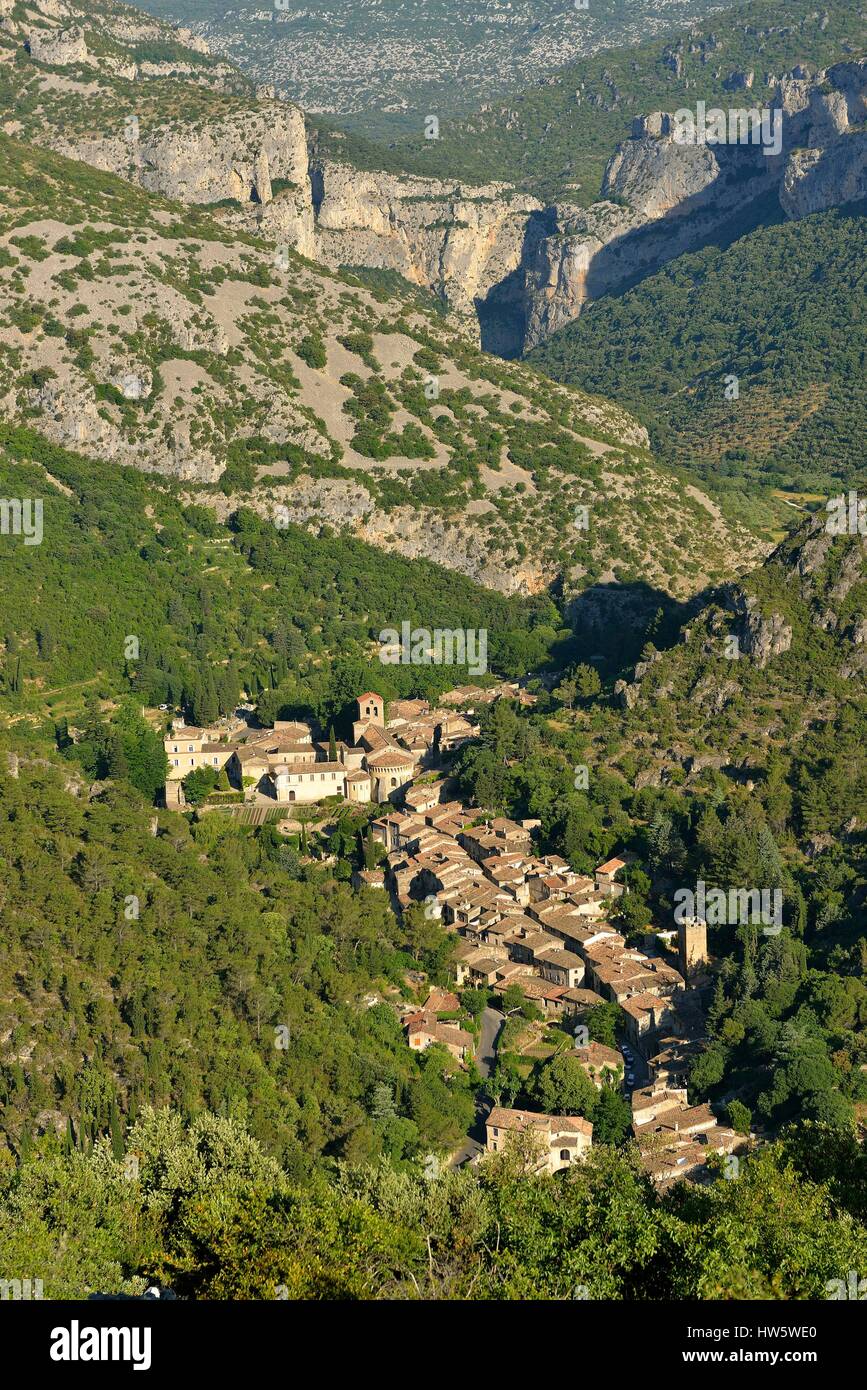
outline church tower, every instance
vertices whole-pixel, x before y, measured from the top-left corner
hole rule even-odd
[[[365,730],[371,726],[381,729],[385,729],[385,719],[384,714],[385,706],[383,698],[372,692],[367,692],[357,697],[357,717],[353,724],[353,744],[357,746]]]

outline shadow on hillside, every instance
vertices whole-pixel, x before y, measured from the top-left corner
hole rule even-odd
[[[772,177],[769,162],[761,151],[750,147],[718,147],[716,153],[721,166],[720,175],[714,182],[661,217],[607,243],[593,258],[587,272],[587,295],[590,300],[620,296],[682,255],[695,253],[709,246],[724,250],[756,228],[785,220],[775,186],[768,187],[765,181]],[[723,212],[718,211],[720,199],[733,200]],[[746,201],[738,202],[739,189],[743,192]]]
[[[758,146],[714,146],[721,173],[714,181],[655,220],[611,240],[593,256],[586,273],[586,294],[589,301],[623,294],[679,256],[714,246],[723,250],[758,227],[785,220],[777,195],[778,159],[768,159]],[[544,240],[555,237],[569,238],[568,219],[560,227],[556,207],[549,207],[528,217],[518,268],[490,289],[486,297],[475,301],[483,350],[505,358],[516,358],[526,351],[529,279],[536,272],[536,296],[543,288],[545,276],[558,269],[556,264],[546,265],[547,252],[538,253]]]
[[[692,620],[711,597],[713,590],[707,589],[683,603],[644,581],[632,583],[601,583],[592,585],[566,604],[566,615],[581,649],[580,661],[596,665],[603,677],[630,676],[646,643],[651,642],[660,651],[677,644],[682,626]]]

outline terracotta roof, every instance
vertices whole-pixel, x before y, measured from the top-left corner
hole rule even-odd
[[[381,767],[406,767],[415,765],[415,759],[407,754],[396,751],[384,751],[368,757],[367,762],[369,768],[374,770]]]
[[[441,1043],[464,1048],[472,1051],[474,1042],[473,1036],[454,1024],[423,1021],[410,1023],[408,1030],[410,1036],[415,1034],[422,1033]]]
[[[424,1006],[425,1009],[433,1012],[454,1011],[460,1009],[460,1001],[456,994],[438,987],[433,987],[430,992]]]
[[[587,1045],[574,1048],[569,1055],[574,1055],[582,1063],[592,1066],[600,1066],[621,1067],[625,1064],[619,1052],[596,1041],[591,1040]]]
[[[576,1133],[592,1137],[593,1125],[582,1117],[568,1116],[555,1116],[541,1113],[498,1107],[493,1107],[485,1124],[489,1127],[520,1130],[532,1125],[550,1134],[567,1133]]]
[[[598,874],[602,873],[613,874],[626,866],[626,861],[617,857],[615,857],[597,867],[596,872]]]
[[[503,964],[503,961],[494,958],[484,953],[479,952],[479,958],[474,960],[470,958],[465,959],[465,964],[470,968],[484,974],[495,973],[499,967]]]

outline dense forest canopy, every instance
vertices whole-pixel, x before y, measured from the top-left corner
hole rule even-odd
[[[865,206],[856,205],[754,230],[723,250],[713,246],[679,259],[621,296],[608,296],[586,307],[580,318],[530,353],[530,360],[557,379],[616,398],[638,415],[649,429],[654,450],[665,461],[692,474],[753,520],[757,519],[756,490],[778,489],[824,495],[859,484],[864,472],[863,442],[867,420],[863,323],[867,314],[863,265]]]
[[[28,1160],[17,1174],[0,1175],[0,1250],[5,1270],[45,1268],[47,1297],[84,1297],[90,1289],[139,1292],[153,1279],[187,1297],[223,1299],[555,1299],[559,1300],[826,1299],[867,1259],[865,1154],[853,1139],[811,1124],[747,1161],[736,1181],[722,1178],[706,1189],[683,1183],[661,1200],[632,1157],[601,1146],[562,1180],[526,1175],[518,1155],[496,1155],[482,1168],[427,1178],[383,1164],[344,1164],[330,1181],[320,1175],[303,1186],[267,1156],[238,1119],[203,1114],[188,1125],[172,1110],[144,1110],[126,1138],[127,1156],[116,1156],[106,1140],[91,1151]]]
[[[356,694],[374,683],[384,696],[437,693],[470,678],[465,667],[383,665],[379,659],[379,632],[407,621],[414,627],[487,630],[490,671],[516,678],[544,663],[569,636],[556,607],[546,595],[528,600],[506,598],[429,562],[404,560],[323,528],[318,536],[295,524],[275,525],[242,508],[223,527],[208,507],[184,504],[177,484],[157,485],[130,468],[112,471],[48,443],[26,429],[0,428],[0,488],[6,496],[43,498],[44,545],[5,542],[0,687],[10,710],[67,718],[80,715],[88,692],[107,698],[132,691],[143,704],[184,706],[193,722],[204,723],[235,707],[242,690],[255,700],[266,723],[282,711],[315,716],[326,722],[345,717]]]

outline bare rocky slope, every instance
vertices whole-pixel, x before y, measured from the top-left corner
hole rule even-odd
[[[706,499],[654,464],[643,428],[616,406],[555,384],[526,366],[504,363],[481,352],[457,325],[415,296],[391,296],[219,222],[210,215],[26,142],[0,135],[0,410],[6,419],[25,421],[52,440],[110,463],[127,464],[179,481],[191,497],[207,497],[226,513],[243,501],[276,520],[328,525],[409,557],[428,557],[501,591],[532,593],[560,579],[568,593],[617,581],[685,596],[755,560],[756,542],[720,517]]]
[[[15,99],[3,129],[187,203],[211,205],[239,229],[262,235],[327,265],[384,268],[441,297],[491,351],[510,357],[524,352],[576,317],[583,304],[648,273],[732,225],[744,226],[777,198],[787,216],[796,217],[865,196],[867,60],[844,61],[818,73],[766,74],[762,93],[752,73],[731,74],[732,104],[779,107],[784,114],[783,152],[770,158],[754,145],[679,145],[664,112],[637,119],[632,138],[612,154],[597,202],[588,208],[561,202],[547,204],[502,182],[485,185],[360,170],[311,145],[302,112],[208,54],[203,41],[109,1],[0,0],[0,58],[4,90]]]

